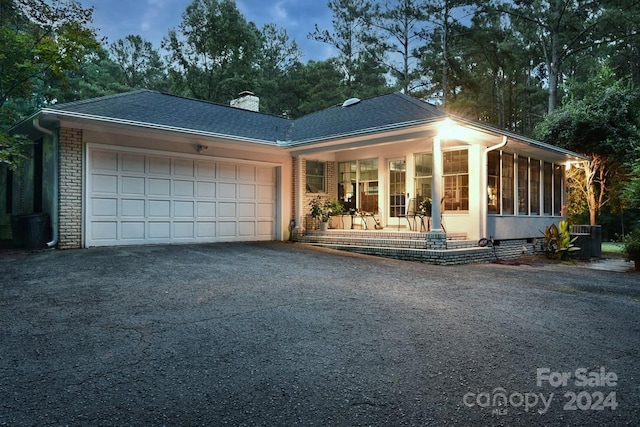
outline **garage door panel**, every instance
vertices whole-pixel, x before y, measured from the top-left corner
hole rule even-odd
[[[256,177],[256,170],[255,166],[243,165],[239,166],[238,167],[238,179],[241,181],[251,181],[251,182],[255,181]]]
[[[236,174],[236,166],[232,164],[222,163],[217,165],[218,178],[223,179],[235,180],[237,179]]]
[[[255,203],[238,203],[238,217],[241,218],[255,218],[256,214],[256,207]]]
[[[129,195],[139,195],[143,196],[145,193],[145,177],[137,177],[123,176],[122,179],[122,188],[121,193]]]
[[[257,198],[261,200],[275,200],[276,195],[276,191],[275,187],[271,186],[264,185],[260,185],[258,188],[258,196]]]
[[[92,182],[91,189],[93,193],[116,194],[118,193],[118,178],[116,175],[92,174]]]
[[[257,235],[262,237],[266,237],[269,238],[274,235],[273,222],[271,221],[258,221],[257,224]]]
[[[231,222],[221,221],[219,222],[218,223],[218,235],[223,238],[234,237],[236,236],[236,223],[235,221]]]
[[[137,199],[122,199],[121,203],[122,207],[121,215],[124,217],[145,217],[145,201]]]
[[[93,151],[93,155],[90,161],[90,166],[93,170],[114,171],[118,171],[118,157],[116,153],[96,150],[98,151]]]
[[[256,198],[256,186],[253,184],[239,184],[238,189],[238,198],[241,199],[247,199],[252,200]]]
[[[171,176],[171,159],[163,157],[149,157],[149,174]]]
[[[167,179],[150,178],[148,179],[149,189],[149,195],[154,196],[170,196],[171,180]]]
[[[181,181],[174,181],[174,191],[173,195],[177,197],[185,197],[194,198],[194,181],[185,181],[179,180]]]
[[[171,202],[168,200],[151,200],[148,202],[149,206],[149,216],[152,217],[169,218],[171,215]]]
[[[118,200],[114,198],[110,199],[102,198],[93,198],[91,202],[93,211],[97,212],[96,216],[101,217],[117,217],[117,204]]]
[[[237,215],[237,209],[236,211],[237,206],[235,202],[219,202],[218,204],[219,208],[218,215],[221,218],[235,218]]]
[[[145,173],[145,156],[141,155],[126,154],[122,156],[122,171],[126,172],[130,172]]]
[[[210,198],[212,199],[216,197],[216,186],[215,182],[208,182],[198,181],[196,185],[197,189],[196,193],[198,198]]]
[[[196,236],[194,235],[195,227],[194,222],[174,222],[174,238],[181,239],[187,238],[188,239],[192,239]]]
[[[236,184],[228,183],[220,183],[219,186],[218,197],[224,199],[235,199],[237,198],[236,193]]]
[[[150,222],[148,225],[149,234],[148,235],[149,239],[166,239],[170,238],[171,232],[171,222],[168,221],[164,222]]]
[[[214,179],[216,176],[216,166],[214,162],[198,162],[196,166],[197,177],[201,178],[205,178]]]
[[[206,202],[199,201],[197,204],[197,218],[216,218],[216,202]]]
[[[194,217],[194,202],[188,201],[174,201],[174,217],[182,218],[187,217]]]
[[[275,182],[275,172],[273,168],[264,168],[260,167],[259,169],[258,167],[258,177],[257,181],[260,183],[265,184],[274,184]]]
[[[249,240],[255,239],[266,240],[274,238],[276,208],[276,176],[274,168],[202,159],[185,158],[178,154],[173,157],[139,152],[119,152],[105,148],[96,148],[89,146],[87,198],[86,246],[153,243]]]
[[[144,239],[145,235],[145,221],[133,222],[128,221],[126,222],[122,222],[122,234],[121,238],[124,240],[135,240]]]
[[[197,234],[197,238],[216,238],[216,221],[199,221],[196,226]]]
[[[117,233],[117,221],[95,221],[91,224],[92,238],[96,240],[114,240],[118,238]]]
[[[242,221],[238,223],[239,236],[244,237],[250,236],[254,236],[257,232],[255,230],[256,226],[254,221],[250,221],[244,222]]]
[[[194,162],[190,160],[178,159],[174,159],[174,172],[176,176],[193,177],[194,175]]]

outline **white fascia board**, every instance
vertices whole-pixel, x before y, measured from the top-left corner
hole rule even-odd
[[[204,137],[225,139],[229,140],[246,142],[277,147],[276,142],[251,138],[197,130],[172,126],[156,124],[120,119],[77,113],[45,108],[41,110],[41,113],[55,116],[61,118],[61,117],[74,119],[85,120],[110,124],[129,126],[163,131],[174,132]]]

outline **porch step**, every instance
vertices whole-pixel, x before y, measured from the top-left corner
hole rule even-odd
[[[315,243],[304,243],[302,244],[350,252],[389,258],[421,262],[438,265],[453,265],[484,262],[491,262],[494,258],[493,250],[487,247],[464,247],[453,249],[439,250],[412,248],[374,246],[367,246],[331,243]]]
[[[298,241],[305,243],[311,243],[329,245],[354,246],[380,247],[385,248],[402,248],[425,249],[426,245],[426,239],[410,238],[378,237],[343,236],[323,235],[307,235],[298,238]],[[447,240],[447,249],[451,250],[478,247],[477,242],[473,240]]]

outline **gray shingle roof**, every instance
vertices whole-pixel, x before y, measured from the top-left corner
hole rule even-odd
[[[291,122],[284,118],[259,113],[219,104],[175,96],[147,90],[138,90],[130,92],[52,106],[48,109],[97,117],[184,129],[246,138],[263,141],[274,142],[284,139]]]
[[[294,142],[305,141],[351,134],[419,121],[426,121],[447,115],[434,106],[399,93],[383,95],[363,100],[347,107],[335,106],[294,120],[245,110],[225,105],[187,98],[146,90],[139,90],[130,92],[52,106],[46,109],[65,113],[100,118],[190,130],[275,143],[281,141]]]
[[[393,93],[363,100],[352,105],[344,107],[339,105],[305,116],[294,121],[289,137],[291,141],[296,142],[354,134],[369,130],[378,129],[421,121],[427,121],[446,116],[446,114],[430,104],[415,99],[409,96],[398,93]]]

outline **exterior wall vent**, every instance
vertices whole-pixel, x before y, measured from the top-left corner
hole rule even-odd
[[[351,98],[346,100],[345,100],[342,105],[342,107],[348,107],[356,104],[360,102],[362,100],[358,98]]]

